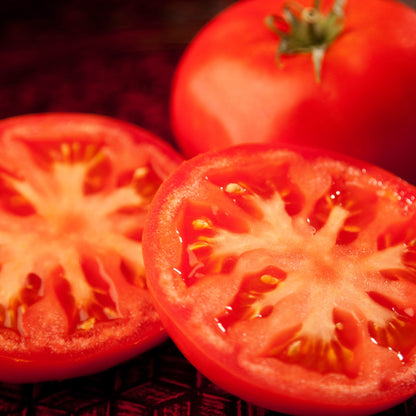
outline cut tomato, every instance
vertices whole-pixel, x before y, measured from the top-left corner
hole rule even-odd
[[[364,163],[316,150],[245,145],[218,152],[200,155],[184,163],[159,189],[149,211],[143,239],[143,250],[149,287],[155,299],[156,307],[169,334],[188,359],[211,380],[237,396],[261,406],[290,414],[360,415],[373,413],[390,407],[413,395],[416,387],[416,189],[388,172]]]
[[[26,382],[73,377],[98,371],[130,358],[164,340],[166,336],[147,289],[141,250],[141,237],[148,206],[159,185],[181,161],[179,155],[155,136],[135,126],[105,117],[83,114],[56,114],[17,116],[0,122],[0,381]]]

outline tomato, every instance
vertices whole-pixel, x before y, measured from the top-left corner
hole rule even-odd
[[[290,20],[309,25],[296,16],[297,9],[291,1],[285,10],[286,0],[245,0],[234,4],[221,13],[205,26],[190,44],[179,63],[173,82],[171,101],[172,127],[180,147],[187,156],[193,156],[201,152],[246,142],[269,142],[320,147],[347,154],[380,166],[397,174],[408,181],[416,182],[414,163],[416,120],[414,109],[416,90],[416,10],[395,0],[348,0],[345,4],[343,20],[341,11],[329,35],[330,41],[323,46],[318,42],[315,52],[324,52],[319,82],[310,53],[289,53],[284,53],[288,41],[284,36],[289,29],[282,17],[290,11]],[[330,15],[331,7],[335,0],[321,0],[320,16]],[[273,17],[274,32],[265,23],[265,19]],[[302,7],[311,6],[313,2],[308,0],[298,0]],[[278,63],[276,57],[279,48],[284,51],[279,52]]]
[[[216,384],[247,401],[281,412],[293,414],[360,415],[387,409],[416,393],[416,188],[380,168],[342,156],[323,153],[319,150],[248,144],[220,151],[205,153],[183,163],[159,188],[149,210],[143,237],[143,253],[149,288],[155,299],[155,305],[169,335],[193,365]]]
[[[0,380],[10,382],[30,382],[74,377],[102,370],[132,357],[164,340],[166,336],[146,285],[141,247],[143,225],[150,201],[159,185],[182,160],[173,150],[156,137],[138,127],[119,121],[95,115],[51,113],[16,117],[0,121]]]

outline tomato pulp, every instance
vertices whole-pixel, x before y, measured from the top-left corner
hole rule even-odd
[[[27,382],[67,378],[99,371],[132,357],[164,340],[166,336],[146,285],[141,249],[141,239],[145,216],[154,193],[166,176],[181,162],[181,158],[158,138],[138,127],[109,118],[86,114],[51,114],[12,117],[0,123],[0,381]]]
[[[323,57],[320,82],[316,81],[316,75],[310,53],[281,53],[277,63],[276,53],[283,40],[264,23],[268,16],[283,17],[285,5],[295,3],[282,0],[249,0],[236,3],[221,13],[203,28],[191,43],[180,61],[174,78],[171,101],[172,126],[179,145],[188,157],[207,150],[222,148],[245,142],[268,142],[322,147],[363,159],[393,172],[416,184],[416,172],[414,166],[416,119],[414,111],[416,92],[416,10],[397,1],[369,0],[347,0],[345,4],[342,31],[328,46]],[[322,0],[321,12],[326,14],[336,0]],[[312,1],[300,0],[298,8],[312,6]],[[281,19],[276,26],[283,26]]]
[[[416,189],[392,174],[373,166],[338,155],[325,154],[318,150],[250,145],[203,154],[183,163],[159,189],[150,208],[143,236],[143,251],[149,287],[165,328],[186,357],[205,375],[224,389],[248,401],[267,408],[292,414],[360,415],[373,413],[390,407],[413,395],[416,387]]]

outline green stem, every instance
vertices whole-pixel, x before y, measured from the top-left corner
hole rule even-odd
[[[321,4],[321,0],[314,0],[314,7],[302,7],[300,4],[292,2],[285,4],[284,13],[281,17],[272,15],[266,17],[266,25],[275,33],[279,36],[280,41],[277,53],[277,62],[280,62],[279,55],[286,54],[311,53],[317,82],[321,81],[321,68],[325,53],[337,37],[342,33],[344,18],[344,7],[346,0],[334,0],[332,9],[328,13],[322,14],[319,9]],[[283,19],[290,29],[285,30],[276,26],[277,22],[282,22]]]

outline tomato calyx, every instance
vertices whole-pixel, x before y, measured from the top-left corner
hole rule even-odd
[[[335,0],[331,10],[327,13],[320,12],[320,0],[314,0],[314,7],[304,7],[296,2],[291,1],[285,4],[283,11],[282,16],[272,15],[268,15],[265,20],[267,27],[281,38],[276,55],[276,60],[280,67],[280,55],[285,54],[311,53],[315,74],[316,82],[321,82],[321,73],[324,56],[327,49],[341,33],[343,29],[344,17],[344,8],[345,0]]]

